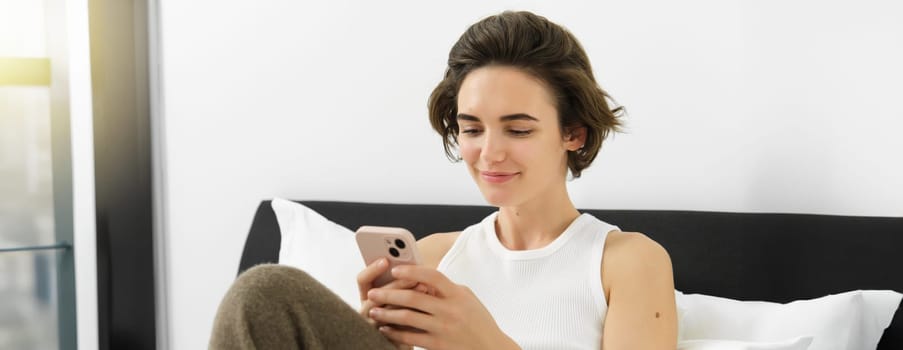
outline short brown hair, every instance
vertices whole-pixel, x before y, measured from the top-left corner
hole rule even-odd
[[[569,151],[567,165],[573,177],[577,178],[594,160],[604,139],[613,131],[619,131],[621,124],[619,119],[623,113],[623,107],[609,108],[609,95],[596,83],[588,57],[579,42],[569,31],[545,18],[526,11],[513,12],[508,11],[488,17],[470,26],[450,50],[445,77],[432,92],[428,104],[430,124],[443,138],[446,155],[453,161],[461,160],[452,149],[458,145],[457,98],[461,84],[467,74],[478,68],[491,65],[512,66],[532,75],[545,83],[554,95],[562,134],[575,127],[586,127],[586,141],[583,147],[576,151]]]

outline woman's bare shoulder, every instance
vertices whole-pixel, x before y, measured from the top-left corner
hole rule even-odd
[[[666,250],[658,243],[644,234],[637,232],[629,232],[613,231],[607,236],[603,252],[601,271],[607,299],[611,287],[621,280],[635,280],[640,276],[651,279],[667,277],[672,279],[671,262],[670,257]]]
[[[429,235],[417,241],[417,246],[423,265],[436,268],[441,260],[451,247],[461,232],[459,230],[458,232],[436,233]]]
[[[668,254],[661,245],[644,234],[637,232],[633,232],[611,231],[606,239],[604,250],[605,256],[610,254],[615,256],[622,255],[626,257],[635,257],[644,260],[652,255],[662,257]]]

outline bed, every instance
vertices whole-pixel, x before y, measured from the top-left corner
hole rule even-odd
[[[642,232],[666,248],[672,259],[676,289],[686,293],[699,293],[740,300],[760,300],[784,303],[795,300],[815,298],[829,294],[860,289],[874,289],[903,291],[903,253],[903,218],[764,213],[732,213],[728,212],[580,209],[627,231]],[[431,233],[457,231],[479,221],[496,208],[486,206],[371,203],[325,201],[295,201],[352,230],[362,225],[398,226],[407,228],[419,238]],[[240,260],[239,273],[259,263],[278,262],[281,236],[279,227],[269,199],[258,205]],[[903,318],[898,311],[881,338],[878,350],[903,349]]]

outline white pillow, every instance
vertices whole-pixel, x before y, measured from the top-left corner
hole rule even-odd
[[[303,270],[323,284],[356,310],[360,308],[360,299],[355,277],[365,266],[360,254],[352,231],[327,219],[304,205],[280,198],[274,198],[271,203],[281,231],[281,240],[279,256],[279,264],[289,265]]]
[[[803,336],[782,341],[774,342],[751,342],[728,340],[700,339],[701,340],[686,340],[678,342],[677,350],[807,350],[814,337],[808,336]]]
[[[869,349],[876,349],[884,330],[889,326],[893,319],[894,315],[900,304],[903,298],[903,294],[888,290],[862,290],[865,307],[864,315],[871,315],[874,317],[868,317],[864,320],[865,324],[864,331],[869,339],[873,339],[875,342],[867,344]]]
[[[876,349],[884,329],[888,327],[903,295],[893,291],[852,291],[809,300],[800,300],[785,304],[757,301],[741,301],[705,295],[676,293],[677,302],[682,313],[679,325],[681,340],[712,339],[743,341],[780,341],[790,338],[804,336],[814,336],[810,349],[816,350],[851,349]]]

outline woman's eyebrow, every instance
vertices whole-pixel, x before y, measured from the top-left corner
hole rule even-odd
[[[506,115],[501,117],[500,120],[503,122],[518,120],[524,120],[538,122],[539,120],[534,117],[524,113],[516,113],[514,114]],[[469,121],[480,122],[480,119],[477,117],[469,114],[459,113],[456,117],[457,120],[464,120]]]

